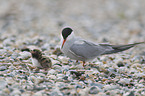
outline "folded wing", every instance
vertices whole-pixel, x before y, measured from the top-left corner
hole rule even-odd
[[[90,42],[84,41],[82,42],[84,43],[79,44],[75,43],[71,46],[70,51],[71,51],[78,56],[81,56],[89,59],[90,58],[96,57],[96,56],[100,55],[111,54],[123,51],[133,47],[136,45],[143,43],[145,43],[145,42],[141,42],[132,44],[122,45],[116,45],[102,44],[95,44]]]
[[[89,58],[87,59],[95,57],[104,53],[104,52],[114,50],[109,46],[103,46],[92,43],[91,42],[83,41],[84,42],[80,44],[76,43],[75,43],[71,46],[70,51],[71,51],[78,56],[84,57],[85,58]]]

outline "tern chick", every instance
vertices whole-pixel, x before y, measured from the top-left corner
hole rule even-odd
[[[42,56],[42,52],[41,51],[37,49],[32,49],[34,50],[30,51],[32,56],[32,60],[33,66],[40,68],[42,68],[47,69],[52,67],[52,62],[51,61],[48,57],[44,56]]]

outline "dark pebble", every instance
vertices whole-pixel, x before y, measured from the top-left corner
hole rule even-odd
[[[123,62],[118,62],[117,66],[119,67],[123,67],[124,66]]]
[[[96,87],[91,87],[89,91],[89,94],[95,94],[99,93],[99,92]]]
[[[0,71],[3,71],[7,69],[7,67],[5,66],[1,66],[0,69]]]

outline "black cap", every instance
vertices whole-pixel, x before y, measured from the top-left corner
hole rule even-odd
[[[65,39],[71,34],[73,30],[71,28],[67,27],[66,29],[65,27],[62,31],[63,40],[64,39]]]

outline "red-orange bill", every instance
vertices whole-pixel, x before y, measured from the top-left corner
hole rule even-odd
[[[63,39],[62,47],[61,47],[62,49],[64,44],[66,40],[66,38],[64,41]]]

